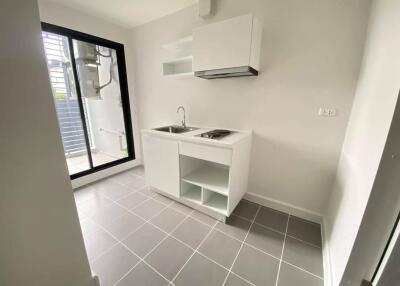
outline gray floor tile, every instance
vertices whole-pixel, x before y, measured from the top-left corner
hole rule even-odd
[[[251,286],[253,285],[249,283],[244,280],[238,276],[231,272],[228,276],[227,280],[226,281],[225,286]]]
[[[114,285],[116,281],[124,277],[117,285],[127,286],[136,285],[152,286],[163,285],[175,286],[188,285],[221,285],[226,278],[225,286],[275,285],[279,260],[270,256],[280,257],[283,241],[283,234],[272,230],[285,232],[289,215],[263,207],[254,219],[259,206],[244,200],[240,202],[226,224],[217,223],[216,228],[204,242],[197,253],[188,261],[193,252],[203,240],[217,221],[213,218],[184,205],[157,194],[153,188],[145,187],[144,170],[140,169],[132,170],[75,191],[74,195],[78,210],[87,253],[93,270],[99,274],[103,286]],[[278,286],[298,285],[303,286],[322,286],[323,280],[315,275],[322,276],[322,256],[321,249],[312,245],[321,245],[320,226],[295,217],[289,218],[287,243],[285,245],[284,258],[288,263],[283,260]],[[231,273],[221,266],[230,267],[240,248],[241,242],[249,231],[248,236],[236,260]],[[139,260],[131,251],[143,258],[148,254],[145,262],[140,262],[133,270],[132,268]],[[171,279],[178,273],[176,280],[172,284],[161,276],[165,275]],[[167,237],[166,233],[159,229],[169,232],[173,230],[172,237]],[[154,227],[144,221],[151,218]],[[252,218],[255,222],[249,232]],[[116,239],[122,240],[124,245],[118,243]],[[126,208],[130,209],[134,213],[129,213]],[[118,199],[118,205],[112,202]]]
[[[74,197],[77,204],[82,203],[90,199],[93,199],[98,195],[94,189],[90,186],[85,186],[74,190]]]
[[[243,245],[238,257],[234,264],[232,271],[247,280],[256,285],[269,286],[275,286],[278,270],[279,264],[279,260],[248,246]]]
[[[292,285],[301,286],[323,286],[324,284],[323,280],[316,277],[287,264],[284,262],[282,262],[278,283],[278,286],[294,286]]]
[[[112,286],[125,274],[137,263],[139,262],[139,258],[134,255],[125,247],[120,244],[118,244],[109,251],[96,260],[91,266],[94,273],[98,275],[102,286]]]
[[[158,215],[151,220],[152,223],[165,231],[169,233],[174,230],[177,226],[185,217],[186,216],[170,208],[167,208]]]
[[[250,230],[249,234],[246,239],[246,243],[247,243],[280,259],[282,252],[284,237],[284,235],[275,231],[266,228],[260,225],[253,224]]]
[[[162,275],[169,280],[172,280],[178,272],[183,266],[189,258],[192,255],[193,251],[185,245],[170,237],[168,237],[153,251],[145,258],[145,261],[149,263],[153,267]]]
[[[144,263],[142,261],[117,284],[119,286],[137,286],[135,285],[142,286],[166,286],[170,284],[168,282]]]
[[[129,209],[131,209],[137,206],[141,203],[148,199],[148,197],[143,194],[139,192],[134,192],[124,197],[117,201],[118,203]]]
[[[226,270],[215,263],[211,261],[196,253],[189,261],[182,270],[179,274],[174,282],[175,286],[221,286],[227,274],[227,270]]]
[[[144,177],[139,176],[132,174],[133,177],[134,175],[134,180],[126,184],[125,183],[126,187],[127,187],[133,190],[137,190],[141,189],[146,186],[146,182]]]
[[[198,211],[194,211],[191,215],[193,218],[208,225],[213,226],[217,220],[209,216]]]
[[[112,200],[116,200],[132,192],[130,189],[115,181],[111,179],[106,179],[92,185],[92,186],[99,194],[104,196]]]
[[[233,212],[233,214],[249,219],[249,220],[253,220],[256,214],[259,205],[245,200],[241,200]]]
[[[320,225],[312,222],[307,221],[297,217],[291,216],[289,220],[289,222],[287,234],[305,241],[315,245],[321,247],[322,243],[321,242],[321,229]]]
[[[152,197],[156,195],[157,194],[155,189],[154,189],[149,186],[145,186],[147,187],[140,188],[138,191],[143,194],[149,197]]]
[[[97,195],[97,196],[91,199],[84,201],[84,202],[77,205],[78,210],[83,212],[86,216],[90,217],[94,215],[99,212],[107,206],[113,203],[110,199],[106,198],[103,196]]]
[[[288,219],[288,215],[284,213],[264,207],[261,207],[260,211],[259,211],[255,220],[256,223],[266,226],[281,232],[285,234]]]
[[[155,194],[153,197],[153,199],[166,205],[168,205],[172,203],[173,201],[169,198],[160,194]]]
[[[163,204],[158,202],[152,199],[151,199],[131,210],[133,212],[138,215],[144,219],[148,220],[158,215],[162,210],[166,208],[167,207]]]
[[[138,229],[141,225],[145,223],[145,221],[139,217],[131,213],[129,213],[111,222],[102,224],[103,227],[118,239],[121,240],[125,238],[131,233]]]
[[[189,217],[172,233],[173,236],[180,240],[184,242],[193,248],[196,249],[207,234],[211,228],[212,227],[210,227],[195,220]]]
[[[121,184],[125,185],[135,180],[136,179],[136,175],[133,174],[133,172],[127,171],[115,175],[110,178],[120,183]]]
[[[85,246],[89,260],[92,261],[96,259],[101,256],[104,252],[108,250],[118,242],[105,231],[99,228],[94,228],[89,230],[84,233],[84,238]]]
[[[145,170],[143,165],[139,166],[138,166],[128,171],[131,172],[136,175],[143,177],[145,176]]]
[[[91,233],[97,231],[102,229],[94,223],[89,219],[84,219],[86,220],[80,220],[81,230],[84,237]]]
[[[323,277],[323,267],[322,252],[321,248],[316,247],[305,243],[291,237],[287,237],[286,240],[283,255],[283,260],[308,271],[318,276]]]
[[[173,202],[173,203],[170,207],[186,215],[192,212],[193,210],[193,209],[183,204],[177,202]]]
[[[204,242],[199,249],[199,252],[210,258],[225,267],[229,269],[231,266],[241,246],[241,242],[229,237],[218,231],[213,230]]]
[[[240,218],[236,216],[232,216],[227,219],[227,221],[225,224],[220,222],[216,225],[216,228],[221,231],[242,241],[244,240],[247,233],[250,227],[251,223],[250,221]]]
[[[123,240],[123,243],[139,256],[143,258],[146,255],[167,235],[148,223],[146,224],[133,233]]]
[[[112,203],[102,209],[92,217],[93,221],[101,225],[108,224],[125,215],[129,214],[129,212],[123,208],[114,203]]]

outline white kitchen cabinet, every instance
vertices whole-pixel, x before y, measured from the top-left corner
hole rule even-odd
[[[206,139],[197,135],[210,130],[200,128],[194,131],[180,134],[174,134],[153,130],[142,130],[143,138],[144,161],[147,181],[148,185],[160,191],[160,193],[171,197],[196,209],[223,221],[231,214],[247,190],[248,175],[249,171],[252,136],[251,131],[236,131],[229,136],[220,140]]]
[[[218,22],[200,27],[193,30],[193,72],[202,71],[213,70],[237,67],[249,66],[259,71],[259,65],[261,42],[261,34],[262,30],[259,21],[251,14],[245,15]]]
[[[156,188],[174,197],[179,197],[180,184],[179,165],[179,156],[178,141],[146,135],[142,137],[143,141],[143,147],[145,171],[147,183],[151,186]]]

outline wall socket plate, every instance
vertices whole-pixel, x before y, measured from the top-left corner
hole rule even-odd
[[[319,108],[318,115],[324,117],[333,117],[337,116],[337,109],[335,108]]]

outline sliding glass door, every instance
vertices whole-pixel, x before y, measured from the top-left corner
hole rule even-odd
[[[96,37],[49,24],[42,23],[42,33],[49,73],[58,120],[66,158],[70,175],[74,178],[135,159],[134,152],[125,63],[123,45]]]

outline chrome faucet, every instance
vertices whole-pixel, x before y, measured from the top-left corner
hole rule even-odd
[[[179,106],[177,110],[177,112],[178,114],[180,110],[183,110],[183,114],[182,127],[185,128],[186,128],[186,124],[185,113],[185,108],[183,106]]]

